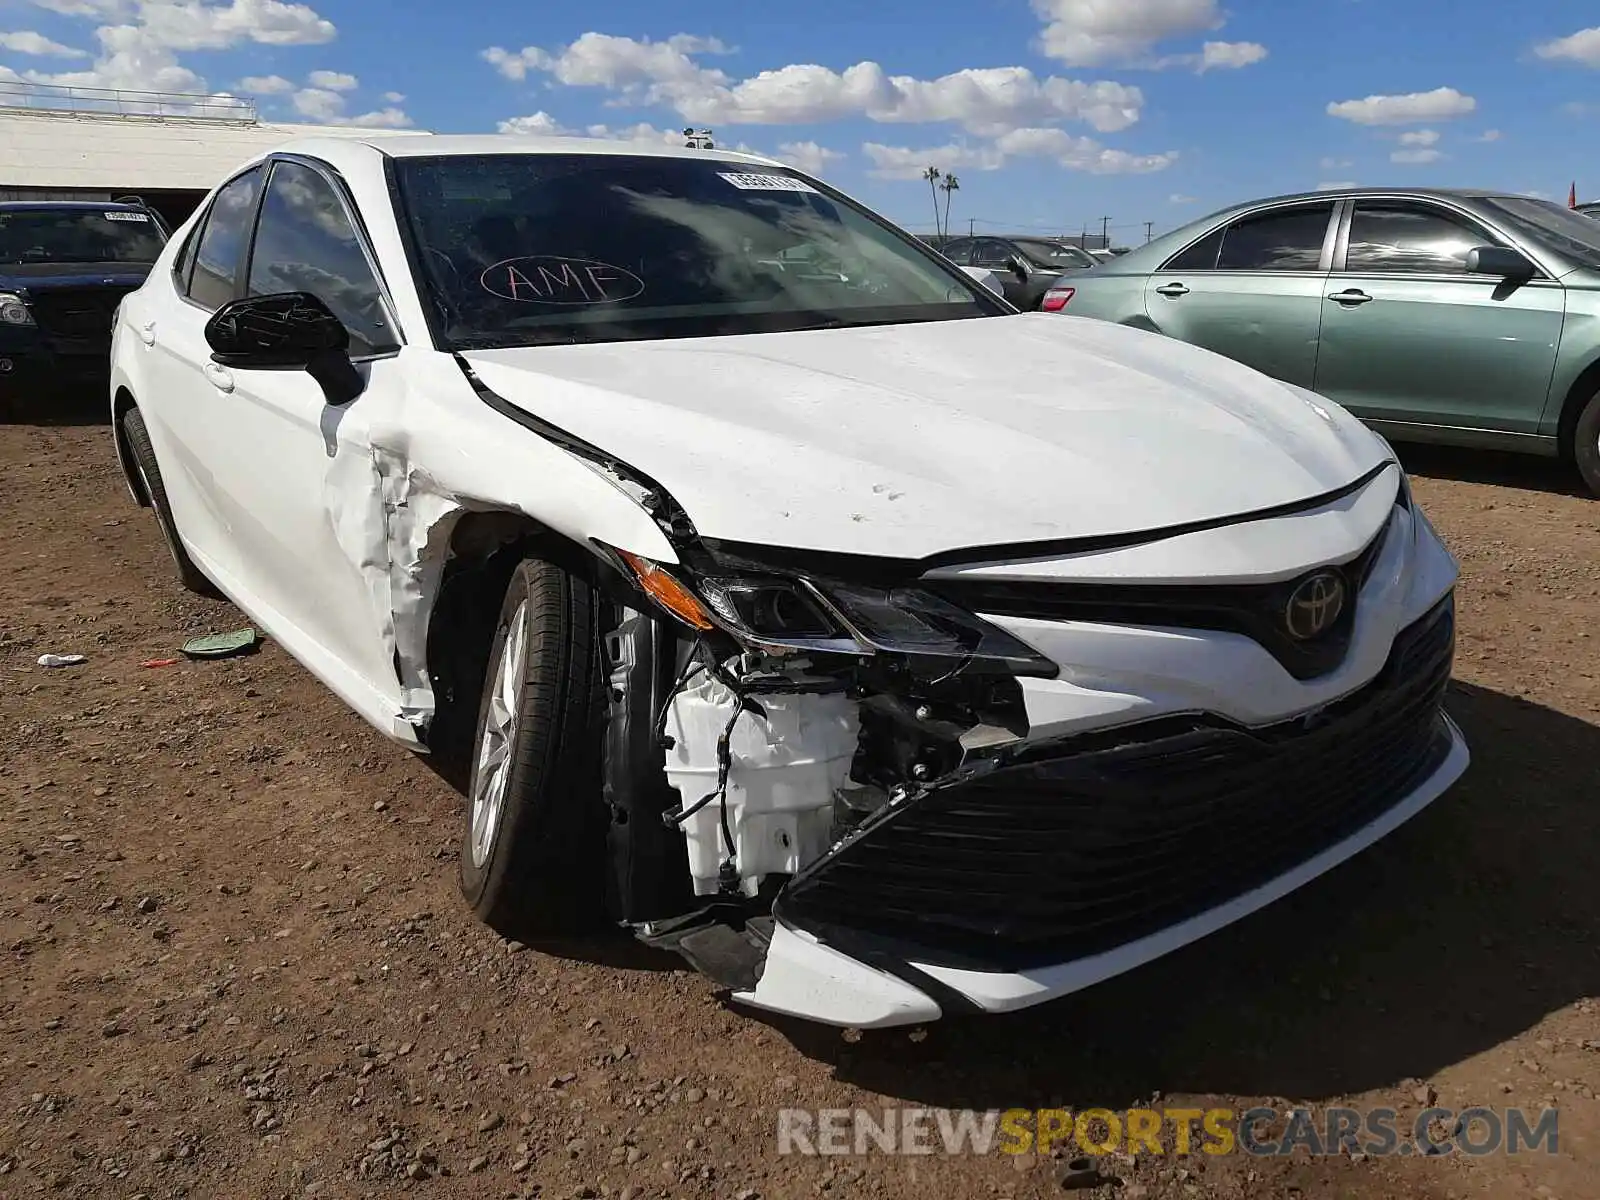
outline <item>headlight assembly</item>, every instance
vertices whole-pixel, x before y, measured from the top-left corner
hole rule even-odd
[[[1052,678],[1060,672],[1056,664],[1012,635],[927,591],[914,587],[878,587],[799,578],[759,577],[696,577],[686,583],[658,564],[624,551],[616,553],[642,591],[677,620],[701,632],[716,626],[747,647],[772,653],[799,652],[859,655],[893,654],[971,673],[995,673]]]

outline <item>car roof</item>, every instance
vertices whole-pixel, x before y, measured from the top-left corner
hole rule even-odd
[[[1329,188],[1262,198],[1229,206],[1229,210],[1302,200],[1332,199],[1368,196],[1382,197],[1400,195],[1450,199],[1521,198],[1515,193],[1489,188],[1393,187],[1364,187]]]
[[[299,139],[278,147],[274,153],[300,153],[337,163],[364,150],[392,158],[503,154],[536,155],[573,154],[604,156],[642,156],[716,160],[767,165],[781,165],[774,160],[743,152],[719,149],[708,150],[653,142],[638,142],[607,139],[506,134],[476,135],[374,135],[364,137]]]

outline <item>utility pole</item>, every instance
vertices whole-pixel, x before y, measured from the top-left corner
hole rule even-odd
[[[1145,241],[1148,245],[1153,239],[1153,231],[1154,221],[1145,221],[1146,236]]]
[[[975,219],[970,217],[969,218],[969,238],[975,235]]]
[[[1110,215],[1102,218],[1102,248],[1106,249],[1110,249],[1109,232]]]

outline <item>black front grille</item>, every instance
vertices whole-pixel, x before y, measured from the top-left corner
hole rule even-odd
[[[795,878],[777,901],[779,917],[821,935],[875,934],[919,962],[1015,971],[1090,956],[1139,939],[1237,897],[1292,869],[1371,822],[1422,783],[1447,757],[1451,741],[1440,710],[1454,655],[1454,608],[1448,599],[1398,638],[1382,675],[1367,687],[1314,716],[1252,731],[1215,718],[1167,718],[1032,749],[990,773],[932,791],[874,818],[858,837]]]
[[[117,306],[124,296],[135,289],[126,285],[101,285],[93,287],[42,289],[30,295],[30,307],[42,333],[56,353],[68,355],[108,354],[110,345],[113,320]]]
[[[1348,598],[1337,621],[1324,634],[1305,642],[1290,636],[1285,619],[1290,598],[1307,576],[1269,584],[1213,585],[1165,585],[1080,584],[1057,581],[1018,582],[967,578],[927,580],[924,585],[965,610],[991,616],[1215,630],[1238,633],[1251,638],[1275,657],[1293,677],[1304,681],[1330,672],[1343,663],[1354,627],[1359,594],[1374,568],[1393,525],[1392,519],[1369,545],[1351,561],[1328,568],[1342,577]]]

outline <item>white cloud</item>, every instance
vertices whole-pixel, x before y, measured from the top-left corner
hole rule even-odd
[[[938,147],[918,148],[891,146],[869,142],[862,145],[862,151],[873,165],[869,173],[875,177],[889,179],[917,179],[930,166],[945,172],[960,169],[990,171],[1004,166],[1004,156],[991,146],[970,146],[953,143]]]
[[[319,121],[330,123],[343,115],[345,100],[339,93],[325,88],[308,87],[295,91],[292,98],[293,107],[298,114]]]
[[[551,74],[560,82],[572,86],[599,86],[618,89],[641,84],[660,84],[674,81],[695,82],[708,78],[719,82],[727,78],[719,71],[709,70],[694,62],[690,55],[725,53],[729,49],[716,39],[680,34],[660,42],[588,32],[554,55],[538,47],[526,47],[516,53],[497,46],[485,50],[481,56],[508,78],[520,81],[532,70]]]
[[[1481,135],[1471,140],[1480,143],[1494,143],[1503,140],[1504,135],[1501,130],[1495,129],[1485,130]]]
[[[1329,115],[1358,124],[1372,126],[1411,124],[1461,117],[1476,110],[1477,100],[1450,87],[1441,87],[1432,91],[1395,95],[1373,95],[1363,99],[1329,103],[1326,110]]]
[[[387,103],[394,104],[399,104],[404,102],[406,98],[405,94],[395,91],[390,91],[383,94],[383,98]]]
[[[814,141],[780,143],[774,157],[808,174],[819,176],[825,172],[829,163],[846,158],[845,154],[822,146]]]
[[[1535,47],[1535,53],[1545,60],[1562,60],[1574,62],[1590,67],[1600,68],[1600,26],[1582,30],[1565,37],[1541,43]]]
[[[564,128],[548,113],[541,110],[533,114],[501,120],[498,124],[498,133],[507,134],[545,136],[574,136],[573,132]]]
[[[1215,69],[1239,69],[1262,61],[1268,57],[1268,49],[1259,43],[1249,42],[1208,42],[1203,45],[1198,68],[1202,72]]]
[[[358,78],[351,74],[324,70],[318,70],[310,73],[307,79],[310,86],[336,91],[346,91],[355,90],[359,85]]]
[[[1149,173],[1165,169],[1177,159],[1176,152],[1140,156],[1105,147],[1092,139],[1074,136],[1057,128],[1034,128],[1014,129],[991,142],[974,144],[955,143],[929,148],[914,148],[865,143],[861,150],[874,165],[870,173],[880,178],[915,179],[930,165],[946,172],[953,169],[998,170],[1014,158],[1046,158],[1065,168],[1097,174]]]
[[[1324,181],[1317,184],[1315,190],[1321,191],[1342,190],[1354,188],[1360,185],[1353,181]]]
[[[1397,139],[1402,146],[1425,147],[1436,145],[1439,141],[1441,135],[1436,131],[1430,129],[1402,132]]]
[[[1441,151],[1431,148],[1423,149],[1398,150],[1390,154],[1390,161],[1397,164],[1419,165],[1432,164],[1440,161],[1445,157]]]
[[[332,123],[356,127],[402,129],[412,127],[414,121],[403,111],[394,107],[388,107],[383,109],[371,111],[344,118],[337,119]]]
[[[276,46],[320,44],[332,41],[336,35],[335,25],[315,12],[309,5],[281,0],[232,0],[225,4],[207,4],[192,0],[172,2],[140,0],[137,11],[141,25],[155,42],[172,50],[224,49],[247,41]]]
[[[1134,63],[1150,54],[1157,43],[1174,37],[1200,34],[1221,28],[1226,20],[1216,0],[1032,0],[1035,11],[1046,23],[1038,41],[1041,52],[1070,66],[1093,66],[1111,63]]]
[[[277,95],[292,92],[296,85],[288,79],[275,75],[251,76],[240,79],[236,86],[238,90],[249,94],[264,95]]]
[[[414,122],[405,112],[396,107],[392,107],[351,115],[346,114],[347,97],[341,92],[327,87],[307,87],[296,90],[291,97],[291,103],[299,115],[324,124],[376,128],[409,128]],[[323,76],[330,73],[318,72]]]
[[[1198,198],[1193,196],[1180,193],[1174,193],[1169,196],[1169,203],[1176,205],[1188,205],[1196,203]]]
[[[1325,157],[1320,160],[1319,166],[1325,171],[1331,171],[1350,167],[1354,163],[1350,160],[1343,160],[1330,157]]]
[[[735,81],[720,69],[702,66],[691,56],[725,50],[721,43],[683,34],[660,43],[591,33],[552,53],[533,46],[516,52],[493,46],[482,55],[505,76],[519,81],[536,71],[567,85],[602,87],[617,93],[619,102],[668,105],[687,121],[700,125],[757,124],[808,124],[855,117],[886,123],[950,121],[989,137],[1032,124],[1078,119],[1103,133],[1125,129],[1138,121],[1145,99],[1139,89],[1114,82],[1085,82],[1037,75],[1023,67],[968,69],[930,80],[888,75],[877,62],[860,62],[841,71],[817,64],[792,64]]]
[[[273,0],[229,0],[225,3],[207,3],[200,0],[32,0],[36,4],[67,16],[97,18],[110,22],[94,30],[100,48],[93,65],[83,70],[53,74],[27,72],[24,80],[45,85],[187,93],[206,96],[209,91],[205,78],[179,60],[180,51],[221,50],[252,42],[272,46],[321,44],[336,37],[336,27],[305,4]]]
[[[26,55],[71,58],[90,58],[89,52],[58,43],[34,31],[0,32],[0,49]]]

